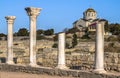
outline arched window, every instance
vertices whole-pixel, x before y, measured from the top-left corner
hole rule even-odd
[[[90,16],[90,13],[88,11],[87,16]]]

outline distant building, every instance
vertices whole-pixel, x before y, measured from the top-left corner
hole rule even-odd
[[[73,23],[73,28],[76,28],[80,30],[81,31],[85,31],[86,28],[88,28],[88,31],[96,31],[96,24],[99,23],[97,22],[101,20],[106,22],[106,20],[97,18],[97,14],[95,10],[91,8],[89,8],[84,12],[83,13],[83,18],[81,18]]]

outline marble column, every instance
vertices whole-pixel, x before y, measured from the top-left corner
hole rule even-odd
[[[8,30],[7,43],[7,62],[5,63],[10,64],[14,64],[13,59],[13,24],[16,17],[14,16],[6,16],[5,18],[7,21]]]
[[[39,14],[41,10],[41,8],[29,7],[25,8],[25,9],[29,17],[30,21],[30,40],[29,44],[30,44],[29,50],[30,56],[30,64],[28,65],[33,66],[37,66],[36,61],[36,21],[37,17]]]
[[[95,53],[95,67],[94,72],[101,73],[105,73],[106,71],[104,69],[104,25],[102,21],[99,21],[96,28],[96,39],[95,50],[96,48]]]
[[[59,33],[58,36],[58,66],[55,68],[62,69],[67,69],[66,65],[65,64],[65,33]]]

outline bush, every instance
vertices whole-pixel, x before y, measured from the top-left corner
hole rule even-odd
[[[54,33],[54,29],[49,29],[45,31],[44,30],[44,35],[48,35],[47,36],[55,34]]]
[[[67,52],[64,53],[70,55],[71,55],[71,51],[67,51]]]
[[[7,37],[7,35],[3,33],[0,33],[0,37]]]
[[[69,29],[66,33],[72,33],[79,32],[79,29],[75,28],[73,28]]]
[[[89,31],[89,35],[95,35],[96,33],[96,31]]]
[[[38,30],[37,31],[37,35],[40,35],[44,33],[44,30],[40,29]]]
[[[43,51],[43,48],[39,48],[38,51]]]
[[[67,49],[70,49],[71,48],[70,43],[69,45],[66,41],[66,45],[65,45]]]
[[[54,43],[52,47],[53,48],[58,48],[58,43]],[[67,43],[66,42],[65,48],[70,49],[71,48],[69,44]]]
[[[90,39],[90,37],[86,34],[82,36],[81,39]]]
[[[27,29],[26,28],[23,28],[19,29],[17,33],[13,34],[15,35],[20,36],[29,36],[29,33]]]
[[[59,34],[55,35],[53,39],[55,40],[53,41],[58,41],[58,35]]]
[[[75,34],[73,34],[72,45],[73,48],[78,44],[77,39],[77,35]]]
[[[53,48],[58,48],[58,43],[54,43],[52,47]]]
[[[37,40],[41,40],[46,38],[45,37],[41,35],[39,36],[37,36]]]

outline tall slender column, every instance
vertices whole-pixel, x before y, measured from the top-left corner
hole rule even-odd
[[[58,38],[58,66],[55,68],[62,69],[67,69],[67,68],[65,64],[65,33],[59,33]]]
[[[101,73],[105,73],[106,71],[104,69],[104,25],[102,21],[99,21],[96,28],[96,44],[95,48],[96,46],[95,59],[95,68],[94,72]]]
[[[5,63],[10,64],[14,64],[13,59],[13,25],[15,18],[15,16],[6,16],[5,19],[7,20],[8,30],[7,43],[7,52],[8,50],[7,55],[7,62]]]
[[[41,10],[40,8],[28,7],[24,9],[26,10],[30,20],[30,43],[29,41],[30,45],[29,49],[30,57],[30,66],[37,66],[36,61],[36,21],[37,17],[39,14]]]

